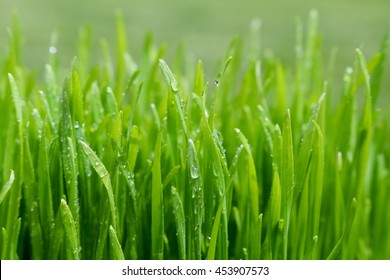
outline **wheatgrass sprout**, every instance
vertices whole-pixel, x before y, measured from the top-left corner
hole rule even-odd
[[[216,83],[205,76],[204,62],[187,60],[181,51],[173,61],[165,56],[167,45],[155,46],[152,35],[147,34],[141,56],[134,58],[128,49],[124,19],[118,14],[116,23],[117,35],[115,43],[102,40],[100,46],[92,44],[92,27],[80,30],[76,56],[67,70],[60,66],[61,52],[57,52],[55,40],[50,45],[47,64],[31,70],[21,60],[21,37],[17,23],[10,31],[8,50],[0,53],[0,192],[0,259],[302,259],[390,259],[390,176],[389,115],[380,111],[389,100],[380,95],[390,90],[382,86],[390,43],[390,25],[377,54],[370,60],[357,48],[355,59],[340,78],[332,69],[341,68],[334,53],[327,59],[318,30],[318,14],[312,11],[307,26],[298,20],[295,51],[296,58],[294,68],[261,50],[259,40],[260,24],[253,22],[249,43],[236,36],[232,41],[215,76]],[[102,57],[92,55],[94,47],[100,47]],[[113,44],[116,52],[111,56]]]

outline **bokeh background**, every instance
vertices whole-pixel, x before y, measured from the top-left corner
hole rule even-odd
[[[0,0],[0,52],[6,52],[7,33],[6,29],[12,25],[12,16],[16,13],[20,20],[23,37],[23,59],[27,65],[35,68],[42,67],[47,58],[52,31],[58,31],[58,50],[64,65],[68,65],[75,52],[79,28],[88,24],[93,28],[94,47],[99,50],[99,38],[103,37],[114,43],[115,35],[115,12],[122,11],[126,23],[130,52],[137,59],[146,32],[151,31],[157,43],[168,43],[170,51],[175,51],[180,42],[186,46],[186,50],[204,61],[206,71],[212,72],[213,66],[224,56],[227,46],[234,35],[238,34],[244,37],[248,35],[250,22],[257,17],[262,23],[261,49],[272,49],[273,53],[288,64],[292,64],[294,56],[295,24],[297,16],[305,21],[311,9],[316,8],[319,13],[319,30],[323,36],[324,54],[325,60],[332,47],[337,47],[338,51],[337,69],[339,73],[353,63],[355,47],[359,47],[369,59],[378,48],[382,37],[390,18],[390,0],[262,0],[240,0],[234,1],[212,0],[108,0]],[[388,69],[385,80],[390,80]]]

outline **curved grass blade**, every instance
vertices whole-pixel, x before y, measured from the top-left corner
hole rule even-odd
[[[349,232],[354,221],[355,216],[357,209],[357,202],[355,198],[353,198],[350,208],[349,212],[343,233],[339,240],[336,244],[331,252],[327,258],[327,260],[332,260],[336,258],[343,244],[343,242],[348,235]]]
[[[334,247],[327,258],[327,260],[334,260],[337,256],[340,251],[340,250],[343,245],[344,239],[347,237],[350,230],[355,219],[355,217],[357,209],[357,203],[355,198],[353,198],[351,204],[347,218],[347,220],[344,227],[344,231],[339,240]]]
[[[101,179],[102,181],[108,196],[109,203],[112,221],[112,223],[115,230],[116,228],[116,222],[117,224],[116,217],[115,202],[113,193],[113,189],[111,183],[110,176],[106,168],[99,158],[97,156],[95,152],[90,148],[88,144],[81,140],[79,140],[79,144],[80,144],[90,163],[97,173]]]

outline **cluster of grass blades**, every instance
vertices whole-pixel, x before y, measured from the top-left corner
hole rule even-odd
[[[215,82],[207,83],[201,62],[191,64],[180,51],[170,67],[164,60],[166,46],[155,47],[150,34],[146,37],[143,55],[134,60],[128,51],[123,20],[118,16],[117,25],[116,59],[112,59],[109,43],[101,41],[102,59],[91,64],[91,34],[89,28],[80,32],[77,57],[66,72],[59,66],[59,55],[52,45],[42,78],[38,78],[21,63],[20,36],[17,22],[9,34],[8,54],[0,59],[0,228],[0,259],[386,259],[390,259],[390,155],[388,118],[381,116],[378,107],[378,98],[390,37],[388,31],[377,55],[367,62],[361,51],[357,49],[355,62],[336,83],[342,84],[337,91],[332,78],[335,59],[323,60],[317,25],[317,14],[312,12],[305,30],[303,23],[297,23],[295,68],[290,69],[272,55],[263,55],[256,40],[258,29],[251,30],[252,40],[247,47],[238,37],[232,41]]]

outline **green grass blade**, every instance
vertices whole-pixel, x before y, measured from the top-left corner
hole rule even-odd
[[[166,81],[170,87],[173,92],[175,93],[179,90],[178,87],[178,83],[172,72],[169,67],[164,60],[160,59],[159,60],[159,66],[161,70]]]
[[[188,142],[187,156],[189,173],[189,190],[186,192],[190,195],[189,202],[189,206],[192,210],[191,217],[191,223],[189,224],[191,233],[191,237],[189,241],[194,244],[193,250],[195,259],[201,259],[201,245],[202,223],[203,196],[202,191],[202,180],[200,172],[200,168],[196,151],[194,143],[191,138]]]
[[[179,257],[182,261],[186,259],[186,229],[184,211],[182,202],[178,193],[174,187],[172,187],[171,190],[172,201],[172,205],[174,213],[176,225],[176,230],[178,242],[179,250]]]
[[[357,202],[355,198],[353,198],[349,211],[345,225],[345,227],[342,235],[327,258],[327,260],[332,260],[336,258],[342,246],[345,239],[348,235],[355,218],[355,216],[357,209]]]
[[[54,260],[59,259],[59,255],[64,239],[64,228],[62,220],[62,217],[61,206],[60,206],[56,215],[54,226],[50,236],[49,257],[47,257],[51,260]]]
[[[248,190],[249,196],[248,206],[251,212],[252,218],[257,219],[257,218],[259,214],[259,194],[259,189],[257,179],[256,169],[252,154],[251,148],[250,147],[248,141],[240,130],[237,128],[235,130],[239,139],[243,145],[247,153],[247,163],[249,182]]]
[[[120,242],[119,241],[116,233],[114,228],[113,228],[111,224],[109,227],[109,233],[111,246],[113,257],[113,259],[118,260],[125,260],[125,259]]]
[[[107,193],[112,221],[112,222],[114,229],[116,228],[116,224],[117,220],[116,216],[115,203],[112,185],[111,184],[110,176],[106,168],[94,151],[90,148],[88,144],[81,140],[79,140],[79,144],[80,144],[91,165],[99,176],[104,186]]]
[[[180,118],[184,133],[188,139],[189,134],[184,110],[183,109],[184,105],[178,87],[179,85],[176,79],[168,66],[164,60],[160,59],[159,60],[159,66],[163,74],[163,75],[171,90],[173,92],[175,105]]]
[[[74,219],[73,218],[71,211],[66,202],[64,199],[61,199],[61,203],[60,208],[62,220],[68,242],[69,248],[72,253],[72,255],[73,259],[78,260],[80,259],[81,253],[80,241],[79,240],[77,231]]]
[[[152,242],[152,258],[158,260],[163,259],[164,237],[164,218],[163,195],[162,189],[161,168],[161,146],[162,130],[158,134],[156,143],[155,148],[153,164],[152,169],[152,222],[151,226]]]
[[[6,195],[10,189],[15,179],[15,175],[13,170],[11,170],[10,176],[8,181],[7,182],[3,187],[0,192],[0,206],[2,202]]]
[[[15,260],[19,259],[17,252],[18,248],[20,233],[21,226],[22,220],[21,218],[18,218],[15,223],[13,231],[13,234],[11,238],[10,251],[10,258],[11,260]]]
[[[43,258],[44,254],[44,243],[41,225],[40,223],[40,219],[38,211],[38,204],[35,200],[32,204],[32,207],[30,215],[32,216],[30,217],[31,223],[31,234],[32,254],[31,258],[35,260],[38,260]]]

